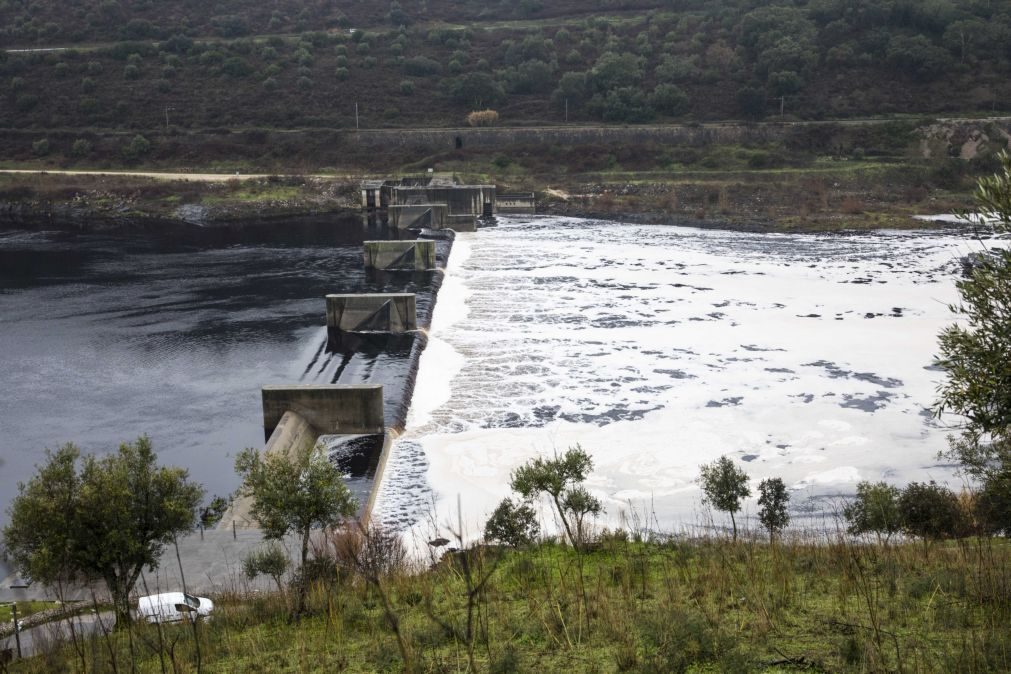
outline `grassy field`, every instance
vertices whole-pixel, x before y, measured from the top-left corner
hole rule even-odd
[[[371,583],[333,559],[337,571],[321,573],[312,591],[307,616],[292,622],[284,597],[277,594],[218,597],[215,619],[196,628],[137,626],[76,649],[69,646],[50,655],[18,664],[15,671],[197,671],[234,672],[276,671],[571,672],[863,672],[868,671],[947,672],[1007,671],[1011,666],[1011,550],[1006,541],[974,539],[927,545],[917,542],[882,545],[832,536],[817,543],[671,539],[634,540],[621,532],[606,534],[585,554],[549,542],[521,552],[483,547],[446,556],[430,567],[411,572],[401,567]]]
[[[32,614],[52,608],[58,605],[57,603],[44,601],[18,601],[17,606],[19,620],[24,618]],[[10,622],[13,618],[12,604],[5,603],[0,605],[0,624]]]

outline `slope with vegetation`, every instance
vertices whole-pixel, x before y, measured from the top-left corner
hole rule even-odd
[[[533,0],[517,3],[392,2],[384,8],[361,2],[173,3],[94,1],[78,3],[69,11],[53,0],[0,1],[0,21],[9,43],[20,47],[64,45],[66,52],[5,53],[0,68],[0,129],[51,130],[62,134],[59,144],[12,146],[17,135],[1,134],[3,154],[24,159],[51,153],[84,161],[99,155],[100,138],[112,132],[123,134],[121,161],[143,161],[153,148],[131,139],[154,131],[241,130],[241,146],[263,146],[269,129],[440,126],[460,125],[470,110],[494,107],[505,124],[622,123],[680,120],[759,119],[785,111],[789,118],[816,119],[908,114],[979,114],[1008,108],[1011,13],[1003,4],[979,0],[877,1],[809,0],[782,6],[756,0],[609,1]],[[182,160],[215,155],[215,147],[193,148],[168,138],[162,151]],[[311,143],[298,148],[300,160],[312,161]]]

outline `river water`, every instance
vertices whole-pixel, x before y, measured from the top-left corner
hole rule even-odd
[[[763,477],[781,476],[790,488],[798,526],[829,527],[840,495],[852,494],[858,480],[907,481],[933,479],[960,487],[952,468],[937,457],[950,430],[929,412],[941,374],[932,364],[938,331],[950,321],[960,257],[980,246],[952,232],[883,232],[847,235],[755,234],[550,218],[513,218],[457,238],[420,368],[406,432],[396,444],[379,494],[378,512],[385,523],[426,536],[447,534],[446,522],[459,526],[458,502],[467,534],[476,535],[495,504],[508,493],[509,472],[524,461],[578,444],[591,454],[596,464],[587,484],[608,509],[600,524],[616,526],[637,520],[671,532],[709,523],[695,482],[699,465],[727,453],[750,473],[753,491]],[[542,509],[545,528],[554,528],[549,514]]]
[[[19,482],[29,478],[44,449],[75,441],[84,451],[105,452],[146,432],[163,462],[183,466],[213,494],[228,494],[239,485],[233,467],[234,454],[247,446],[262,447],[264,439],[259,387],[266,384],[309,383],[383,383],[388,425],[402,417],[411,342],[348,358],[326,352],[325,294],[345,292],[417,292],[420,319],[429,314],[432,275],[365,275],[361,241],[386,237],[390,232],[351,222],[296,222],[225,230],[191,229],[158,235],[0,231],[0,458],[0,524]],[[378,455],[349,457],[345,468],[360,498],[367,494]]]

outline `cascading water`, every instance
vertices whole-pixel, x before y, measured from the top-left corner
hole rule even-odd
[[[936,462],[948,432],[929,412],[941,373],[932,365],[938,331],[953,319],[946,305],[954,299],[959,257],[974,247],[951,233],[917,232],[817,235],[756,234],[551,218],[505,218],[500,225],[457,237],[421,365],[405,435],[394,445],[377,503],[381,521],[403,529],[453,516],[459,496],[468,531],[473,535],[498,501],[509,493],[509,472],[524,461],[579,443],[596,462],[588,486],[606,504],[605,523],[618,525],[623,510],[649,511],[659,526],[672,531],[698,522],[699,490],[694,483],[699,465],[727,453],[741,461],[754,481],[778,475],[792,488],[796,520],[833,510],[825,499],[851,492],[859,479],[952,481],[952,468]]]

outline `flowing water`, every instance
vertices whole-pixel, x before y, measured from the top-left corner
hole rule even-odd
[[[364,227],[357,221],[299,222],[224,230],[193,229],[156,236],[14,231],[0,232],[0,453],[0,514],[6,510],[19,482],[30,477],[44,450],[74,441],[86,451],[104,452],[146,432],[163,462],[183,466],[213,494],[228,494],[239,485],[232,466],[236,451],[264,445],[259,387],[266,384],[307,383],[383,383],[389,425],[401,421],[405,385],[410,375],[410,340],[350,357],[327,352],[324,294],[344,292],[418,292],[418,313],[425,317],[431,308],[431,275],[365,275],[361,241],[388,236],[388,230]],[[336,457],[362,498],[368,492],[378,454],[359,445],[339,448]]]
[[[608,509],[602,523],[616,525],[632,510],[668,532],[704,521],[696,479],[699,465],[726,453],[740,461],[753,480],[781,476],[792,490],[795,521],[817,527],[859,480],[906,481],[932,479],[958,486],[952,467],[937,458],[949,429],[929,412],[941,374],[933,364],[938,331],[950,321],[960,257],[980,246],[951,232],[885,232],[845,235],[756,234],[551,218],[507,218],[496,227],[457,237],[421,365],[406,432],[394,447],[379,495],[378,512],[385,523],[431,536],[430,524],[457,523],[459,501],[466,530],[473,536],[496,503],[508,493],[509,471],[528,459],[580,444],[596,461],[588,485]]]

